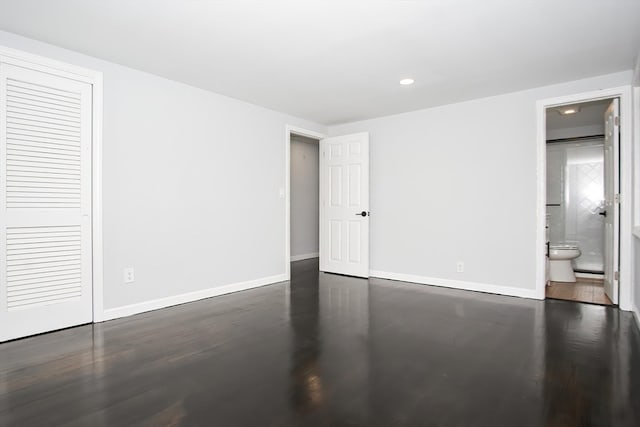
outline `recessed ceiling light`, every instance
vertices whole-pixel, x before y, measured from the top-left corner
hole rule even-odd
[[[573,105],[575,106],[567,106],[556,108],[557,113],[561,115],[572,115],[580,112],[581,110],[581,106],[577,106]]]
[[[403,85],[411,85],[415,83],[414,79],[410,78],[407,78],[400,80],[400,84]]]

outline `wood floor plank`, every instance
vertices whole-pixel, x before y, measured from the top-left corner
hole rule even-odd
[[[604,305],[612,305],[612,303],[605,293],[604,288],[604,284],[602,279],[581,278],[577,278],[576,283],[550,282],[546,289],[546,298],[558,299]]]

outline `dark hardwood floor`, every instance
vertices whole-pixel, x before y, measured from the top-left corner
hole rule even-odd
[[[543,302],[374,279],[367,280],[317,273],[317,260],[294,262],[291,282],[219,297],[100,324],[65,330],[0,345],[0,426],[136,426],[640,426],[640,335],[631,315],[613,308],[554,300]]]

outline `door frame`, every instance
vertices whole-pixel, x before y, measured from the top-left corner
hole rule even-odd
[[[102,146],[103,112],[103,73],[11,48],[0,45],[0,62],[1,62],[83,82],[92,85],[92,207],[91,211],[92,231],[92,299],[93,323],[104,321],[103,266],[103,220],[102,197]]]
[[[290,260],[290,237],[291,215],[290,183],[291,163],[291,134],[320,140],[329,136],[328,135],[318,132],[290,125],[286,125],[285,128],[285,242],[284,265],[284,269],[287,281],[290,280],[291,275]]]
[[[619,98],[620,106],[619,187],[621,202],[619,206],[619,259],[618,304],[620,309],[628,311],[632,309],[631,252],[633,195],[632,190],[633,175],[632,130],[632,94],[631,85],[538,100],[536,104],[537,124],[537,166],[536,191],[537,195],[536,206],[536,296],[540,299],[545,299],[546,274],[545,273],[546,255],[545,251],[546,197],[546,109],[566,105],[615,98]]]

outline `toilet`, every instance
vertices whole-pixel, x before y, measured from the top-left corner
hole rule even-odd
[[[555,282],[576,282],[576,277],[572,267],[572,260],[577,258],[582,254],[576,244],[551,244],[549,250],[549,280]]]

